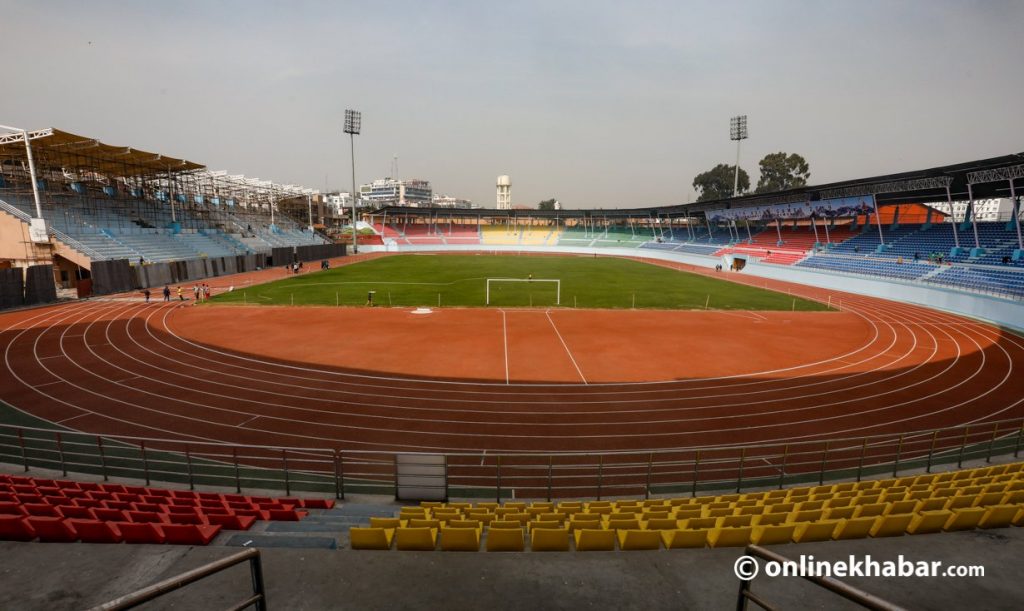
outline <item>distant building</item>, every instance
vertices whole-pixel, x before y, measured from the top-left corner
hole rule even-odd
[[[469,200],[449,196],[434,194],[431,202],[433,207],[447,208],[470,209],[479,208]]]
[[[497,210],[512,209],[511,200],[511,186],[510,177],[506,175],[497,176]]]
[[[560,201],[556,200],[554,203],[554,210],[561,210],[562,208]]]
[[[332,211],[335,216],[341,216],[346,215],[346,211],[351,207],[351,194],[347,192],[342,192],[338,193],[329,193],[324,196],[324,204]]]
[[[429,207],[432,201],[432,189],[429,181],[414,179],[400,181],[390,178],[384,178],[360,186],[360,199],[375,207],[394,206]]]
[[[990,199],[974,200],[974,213],[978,222],[999,221],[1006,221],[1012,219],[1013,204],[1009,198],[994,198]],[[952,214],[956,222],[962,222],[969,219],[965,219],[968,204],[966,200],[958,201],[954,200],[952,204]],[[929,203],[928,205],[946,214],[950,214],[950,206],[946,201]],[[947,217],[947,222],[955,222],[952,220]]]

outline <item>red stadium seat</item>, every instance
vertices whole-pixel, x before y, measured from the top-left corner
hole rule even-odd
[[[203,525],[207,523],[204,517],[195,514],[167,513],[168,523],[173,524],[184,524]]]
[[[138,495],[143,495],[147,494],[147,488],[141,486],[137,486],[125,485],[124,487],[127,493]]]
[[[194,491],[178,490],[171,490],[171,497],[175,498],[190,499],[198,499],[198,493]]]
[[[0,492],[0,502],[4,502],[17,503],[17,499],[15,494],[8,492]]]
[[[29,516],[56,517],[62,517],[56,507],[48,504],[24,504],[23,507]]]
[[[38,504],[41,503],[45,503],[44,497],[40,495],[34,494],[19,494],[21,493],[15,495],[18,502],[23,504],[32,503]]]
[[[33,478],[32,480],[34,485],[37,487],[49,488],[53,488],[58,487],[56,480],[39,478]]]
[[[118,528],[123,539],[126,543],[145,544],[164,544],[165,538],[161,526],[153,523],[114,522],[113,524]]]
[[[63,489],[64,496],[70,499],[88,498],[88,492],[83,490],[67,488]]]
[[[221,501],[223,500],[221,494],[217,493],[207,492],[198,492],[197,495],[200,500],[208,500]]]
[[[58,508],[60,515],[65,518],[83,519],[90,520],[94,520],[95,516],[92,509],[88,508],[73,506],[63,506]]]
[[[113,493],[111,492],[100,490],[89,490],[88,493],[89,498],[96,500],[104,501],[109,500],[114,500]]]
[[[212,525],[219,525],[228,530],[248,530],[257,519],[251,516],[230,515],[220,514],[207,514],[207,520]]]
[[[141,502],[152,504],[168,504],[168,497],[146,494],[141,496]]]
[[[15,484],[11,486],[16,494],[26,494],[31,495],[38,494],[37,489],[34,485],[28,484]]]
[[[218,525],[189,525],[167,524],[162,527],[167,543],[172,544],[195,545],[208,545],[222,528]]]
[[[199,507],[189,506],[181,506],[167,505],[166,508],[166,513],[171,514],[197,515],[200,511]]]
[[[111,493],[122,493],[127,492],[124,485],[120,484],[112,483],[103,483],[105,484],[100,484],[100,488],[105,491]]]
[[[69,525],[65,519],[58,517],[40,517],[32,516],[24,519],[33,527],[41,542],[75,542],[78,538],[77,533],[71,525]]]
[[[28,515],[28,513],[20,503],[12,502],[0,502],[0,515],[10,515],[22,517]]]
[[[0,515],[0,540],[15,541],[32,541],[37,537],[34,528],[26,522],[24,518],[20,516],[8,515]]]
[[[278,521],[299,521],[302,516],[296,511],[292,509],[271,509],[266,511],[267,519]]]
[[[135,511],[148,512],[165,513],[164,507],[162,505],[151,503],[132,503],[132,510]]]
[[[123,539],[119,529],[114,524],[114,522],[106,522],[97,520],[77,519],[73,519],[69,521],[71,527],[75,529],[82,542],[89,543],[120,543]]]
[[[127,521],[126,511],[118,509],[94,508],[93,511],[96,519],[106,521]]]
[[[127,510],[131,510],[133,505],[129,502],[123,501],[119,501],[109,500],[107,501],[103,501],[104,507],[108,509]]]
[[[81,490],[79,482],[67,480],[56,480],[56,485],[60,488],[66,490]]]
[[[104,508],[103,501],[96,500],[89,498],[78,498],[74,500],[75,505],[80,507],[99,508]]]
[[[86,491],[97,491],[101,490],[100,485],[95,482],[79,482],[78,485],[79,489]]]
[[[166,498],[172,496],[170,491],[165,489],[155,488],[147,488],[147,494],[151,496],[157,496]]]
[[[129,503],[142,502],[141,495],[133,493],[129,493],[115,493],[114,495],[116,500],[120,502],[127,502]]]
[[[168,519],[166,514],[154,512],[136,511],[131,511],[127,512],[130,522],[137,523],[153,523],[160,524],[167,523]]]

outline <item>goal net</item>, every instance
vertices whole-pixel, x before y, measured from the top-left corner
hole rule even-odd
[[[514,288],[517,295],[522,295],[524,286],[528,288],[534,284],[547,290],[543,291],[548,295],[552,284],[555,292],[555,305],[560,305],[560,279],[498,278],[486,278],[486,294],[485,301],[486,305],[490,305],[492,301],[492,297],[497,297],[496,293],[502,291],[504,284],[510,284],[509,288]]]

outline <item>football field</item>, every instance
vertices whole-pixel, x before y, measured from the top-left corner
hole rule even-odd
[[[213,302],[264,305],[366,305],[372,291],[374,306],[550,307],[609,308],[784,310],[809,311],[829,309],[824,304],[706,276],[621,258],[580,256],[560,257],[473,254],[469,255],[400,255],[384,257],[325,271],[308,272],[265,284],[243,288],[216,296]]]

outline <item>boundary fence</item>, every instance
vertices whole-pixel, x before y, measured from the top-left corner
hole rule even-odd
[[[575,453],[478,453],[457,452],[438,454],[231,444],[89,434],[69,430],[0,424],[0,462],[18,465],[26,472],[39,468],[109,477],[128,477],[153,482],[234,488],[238,494],[247,488],[326,493],[340,499],[351,493],[399,495],[399,456],[429,456],[445,468],[436,483],[416,484],[433,498],[597,498],[622,496],[691,495],[709,491],[758,489],[869,477],[898,477],[901,472],[953,465],[960,467],[967,461],[1012,455],[1018,458],[1024,441],[1024,417],[919,431],[832,439],[655,450]]]

